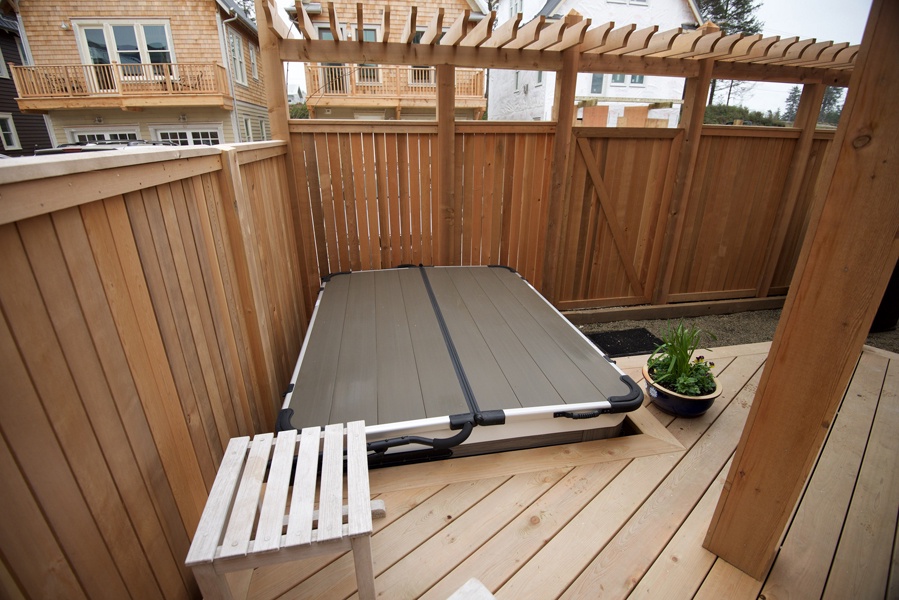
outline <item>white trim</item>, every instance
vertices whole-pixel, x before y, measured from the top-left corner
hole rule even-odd
[[[141,135],[140,130],[138,125],[109,125],[105,126],[64,127],[67,143],[77,143],[77,135],[102,135],[117,134],[136,135],[135,139],[140,139]]]
[[[248,142],[254,141],[252,122],[251,118],[244,116],[242,120],[243,122],[243,129],[241,137],[246,137],[243,141]]]
[[[148,125],[152,141],[170,141],[161,139],[160,134],[165,133],[184,132],[189,134],[197,132],[215,132],[218,137],[218,144],[225,143],[223,131],[223,124],[220,122],[216,123],[204,123],[184,124],[180,123],[172,124],[158,124]],[[193,136],[188,135],[186,139],[189,143],[185,145],[193,146],[206,144],[195,144]]]
[[[258,56],[258,52],[255,45],[251,43],[249,43],[250,60],[251,72],[253,79],[259,81]]]
[[[248,85],[246,64],[246,60],[243,48],[243,37],[234,28],[228,27],[227,30],[229,54],[231,59],[232,75],[235,82],[244,86]],[[237,43],[235,53],[235,39]]]
[[[11,143],[7,144],[5,132],[0,136],[0,142],[5,150],[21,150],[22,148],[13,117],[12,113],[0,113],[0,122],[6,122],[9,126],[9,133],[12,138]]]
[[[260,130],[261,141],[267,141],[269,138],[267,134],[266,127],[266,120],[263,118],[259,118],[258,123]]]
[[[7,66],[6,61],[2,53],[2,49],[0,49],[0,77],[7,79],[11,77]]]
[[[167,47],[166,51],[169,55],[169,63],[177,63],[175,55],[170,19],[132,19],[104,18],[100,19],[72,18],[72,25],[75,35],[81,63],[87,65],[92,63],[84,32],[86,28],[99,28],[103,30],[106,47],[111,62],[122,64],[116,44],[113,30],[113,26],[133,26],[135,33],[142,64],[152,64],[143,26],[162,26],[165,32]]]

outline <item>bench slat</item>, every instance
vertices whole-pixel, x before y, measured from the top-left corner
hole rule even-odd
[[[221,553],[222,557],[245,555],[247,552],[260,498],[260,492],[270,454],[274,434],[270,433],[256,435],[251,445],[250,451],[234,504],[232,512],[222,545]]]
[[[239,480],[250,438],[245,436],[230,440],[209,496],[188,554],[186,560],[188,566],[206,562],[212,562],[219,544],[237,484]]]
[[[292,465],[296,447],[297,430],[289,430],[279,433],[269,474],[261,511],[254,542],[254,552],[262,552],[277,550],[280,546]]]
[[[297,462],[285,546],[291,546],[311,543],[312,539],[313,515],[319,451],[321,440],[321,430],[315,426],[301,430],[300,445],[297,456]]]
[[[353,536],[370,534],[372,530],[371,500],[370,499],[365,428],[363,420],[347,423],[347,470],[348,492],[348,535]]]
[[[333,540],[341,538],[343,533],[342,518],[343,494],[343,446],[344,426],[340,424],[332,424],[325,427],[324,446],[319,501],[319,520],[317,541]]]

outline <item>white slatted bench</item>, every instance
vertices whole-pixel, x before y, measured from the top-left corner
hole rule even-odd
[[[245,597],[250,577],[232,579],[233,591],[225,577],[226,572],[243,571],[327,553],[338,553],[352,548],[360,598],[375,598],[374,577],[370,542],[373,510],[383,514],[383,502],[370,502],[364,421],[329,425],[322,430],[316,427],[278,433],[277,438],[270,433],[232,439],[223,458],[187,557],[186,565],[191,567],[205,598],[222,598]],[[344,438],[346,442],[347,505],[343,501],[344,479]],[[321,477],[317,483],[320,451],[321,455]],[[295,458],[296,462],[295,477],[290,481]]]

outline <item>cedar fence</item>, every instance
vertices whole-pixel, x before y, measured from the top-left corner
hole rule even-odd
[[[265,142],[214,148],[156,149],[34,161],[0,171],[0,353],[3,363],[0,464],[5,490],[0,499],[1,578],[34,596],[112,598],[134,596],[193,597],[197,588],[182,564],[228,438],[271,429],[303,338],[322,275],[338,271],[394,267],[401,264],[508,264],[539,288],[544,287],[546,223],[550,202],[563,201],[557,287],[559,307],[571,308],[755,297],[785,293],[802,242],[814,186],[833,135],[816,132],[807,162],[794,160],[800,130],[703,128],[691,194],[677,215],[671,208],[673,182],[682,142],[682,130],[574,128],[568,199],[549,197],[555,126],[551,124],[458,123],[455,128],[454,203],[450,211],[438,211],[437,124],[291,122],[291,142]],[[800,176],[799,193],[787,203],[787,181]],[[436,243],[449,232],[451,244]],[[661,260],[674,247],[672,261]]]
[[[821,162],[834,137],[832,132],[816,132],[807,164],[793,159],[801,132],[797,129],[703,127],[693,185],[681,215],[670,214],[671,196],[683,133],[680,129],[575,128],[569,193],[563,204],[562,241],[558,262],[557,307],[567,309],[757,298],[785,295],[798,255]],[[546,223],[555,127],[551,124],[458,123],[455,128],[455,195],[451,216],[441,221],[437,200],[439,155],[436,124],[291,122],[291,141],[308,255],[317,257],[317,265],[308,264],[307,307],[314,302],[319,274],[394,267],[403,264],[474,265],[503,264],[516,269],[539,290],[543,285]],[[788,177],[795,172],[803,179],[797,198],[786,203]],[[667,274],[660,269],[662,253],[678,247]],[[441,256],[436,239],[442,230],[450,236],[449,252]],[[674,217],[683,220],[675,245],[670,237]]]

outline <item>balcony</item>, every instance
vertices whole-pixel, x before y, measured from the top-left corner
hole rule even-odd
[[[177,64],[162,63],[154,64],[47,65],[33,66],[12,66],[12,72],[18,95],[16,99],[21,111],[42,113],[51,110],[89,108],[119,108],[123,110],[140,110],[146,107],[189,106],[202,106],[232,109],[233,104],[224,67],[217,64]]]
[[[307,65],[306,70],[308,97],[308,103],[313,106],[398,106],[402,107],[421,106],[432,107],[436,105],[436,71],[433,67],[363,65]],[[462,108],[486,107],[485,88],[485,70],[472,68],[457,68],[455,72],[455,88],[456,106]]]

